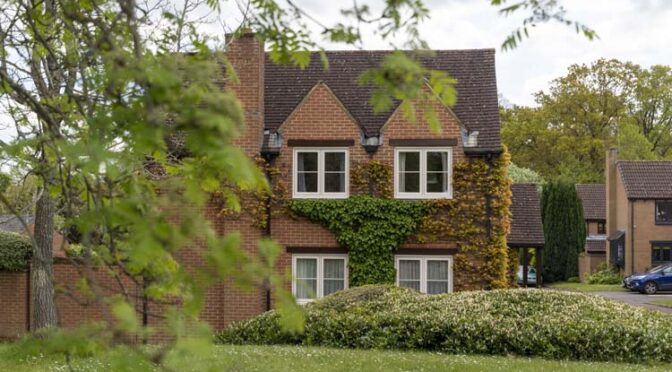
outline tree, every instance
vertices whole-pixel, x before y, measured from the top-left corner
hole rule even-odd
[[[532,183],[540,185],[544,184],[544,179],[536,172],[528,168],[519,167],[513,163],[511,163],[508,169],[508,173],[513,183]]]
[[[545,185],[542,192],[541,205],[545,240],[544,255],[542,256],[543,264],[544,279],[550,282],[562,280],[578,275],[578,255],[583,249],[585,243],[586,231],[581,201],[573,184],[563,180],[554,180]]]
[[[668,66],[653,66],[648,70],[632,63],[600,59],[589,65],[571,65],[566,75],[552,81],[549,89],[536,94],[537,108],[517,107],[502,110],[502,140],[511,149],[513,161],[521,166],[535,170],[545,177],[553,177],[558,174],[577,182],[603,182],[606,149],[617,145],[627,159],[661,159],[670,157],[672,138],[672,72]]]

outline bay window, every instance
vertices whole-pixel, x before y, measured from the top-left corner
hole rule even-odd
[[[347,198],[348,194],[349,182],[348,149],[326,149],[299,148],[294,149],[293,164],[293,198]]]
[[[348,285],[347,255],[333,254],[303,254],[292,256],[292,290],[294,295],[299,303],[305,303],[323,297],[340,290],[346,289]]]
[[[394,185],[396,198],[418,199],[435,198],[452,198],[452,148],[395,148],[394,171],[395,180]]]

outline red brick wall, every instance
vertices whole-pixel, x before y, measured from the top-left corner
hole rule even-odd
[[[24,333],[26,329],[26,273],[20,272],[8,272],[0,271],[0,340],[5,339],[12,339]]]

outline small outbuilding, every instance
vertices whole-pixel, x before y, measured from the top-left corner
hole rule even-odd
[[[536,272],[536,286],[540,287],[542,283],[542,252],[545,242],[542,221],[540,201],[538,185],[534,184],[512,184],[511,222],[510,231],[507,237],[507,244],[510,249],[517,249],[520,251],[521,263],[523,267],[522,280],[522,284],[525,288],[528,283],[528,276],[530,259],[529,250],[533,248],[535,252]]]

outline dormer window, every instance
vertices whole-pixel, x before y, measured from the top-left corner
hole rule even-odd
[[[293,198],[347,198],[349,185],[349,154],[347,148],[331,148],[327,149],[307,148],[295,148],[293,156]]]
[[[452,148],[409,148],[400,147],[395,149],[394,171],[395,175],[395,197],[402,199],[452,198]]]

